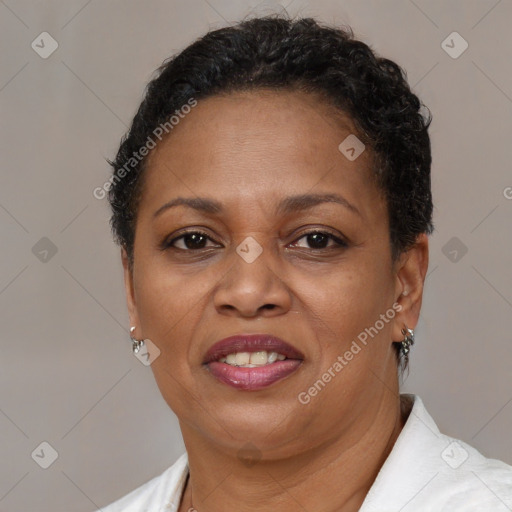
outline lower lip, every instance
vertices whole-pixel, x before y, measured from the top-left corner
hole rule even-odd
[[[238,389],[245,390],[257,390],[265,388],[288,376],[297,370],[302,361],[295,359],[288,359],[259,367],[246,368],[233,366],[228,364],[214,361],[207,364],[212,375],[222,382]]]

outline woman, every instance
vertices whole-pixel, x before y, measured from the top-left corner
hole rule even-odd
[[[113,209],[112,228],[121,248],[134,351],[150,363],[161,393],[178,418],[187,452],[169,469],[102,511],[262,511],[503,511],[512,509],[512,468],[440,433],[417,395],[400,395],[398,373],[406,367],[419,315],[428,260],[428,235],[433,231],[428,127],[432,118],[421,115],[421,106],[395,62],[376,56],[367,45],[354,39],[351,31],[323,26],[311,19],[294,20],[268,16],[211,32],[165,63],[151,84],[114,161],[109,197]]]

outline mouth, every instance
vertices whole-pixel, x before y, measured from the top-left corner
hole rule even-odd
[[[213,345],[206,354],[203,363],[213,377],[230,386],[242,390],[257,390],[265,388],[281,380],[295,372],[303,362],[304,356],[301,352],[285,341],[272,335],[264,334],[253,334],[251,335],[237,335],[221,340]]]

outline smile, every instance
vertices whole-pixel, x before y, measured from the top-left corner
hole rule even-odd
[[[269,335],[236,335],[222,340],[213,345],[205,356],[204,364],[212,376],[223,383],[240,390],[259,390],[267,387],[287,377],[296,371],[302,363],[304,357],[301,352],[279,338]]]

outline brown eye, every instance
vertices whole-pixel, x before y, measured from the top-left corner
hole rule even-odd
[[[208,240],[212,240],[204,233],[199,231],[190,231],[183,234],[173,239],[166,243],[166,247],[170,247],[186,251],[199,250],[206,248],[205,244],[206,244]],[[181,247],[176,245],[177,242],[181,243]]]
[[[347,247],[348,245],[346,242],[328,232],[320,231],[311,231],[307,233],[304,233],[298,240],[306,239],[306,243],[307,243],[310,249],[319,250],[329,248],[328,243],[333,240],[335,248],[336,246],[343,247]],[[298,245],[296,241],[294,245]],[[333,245],[329,246],[333,248]]]

